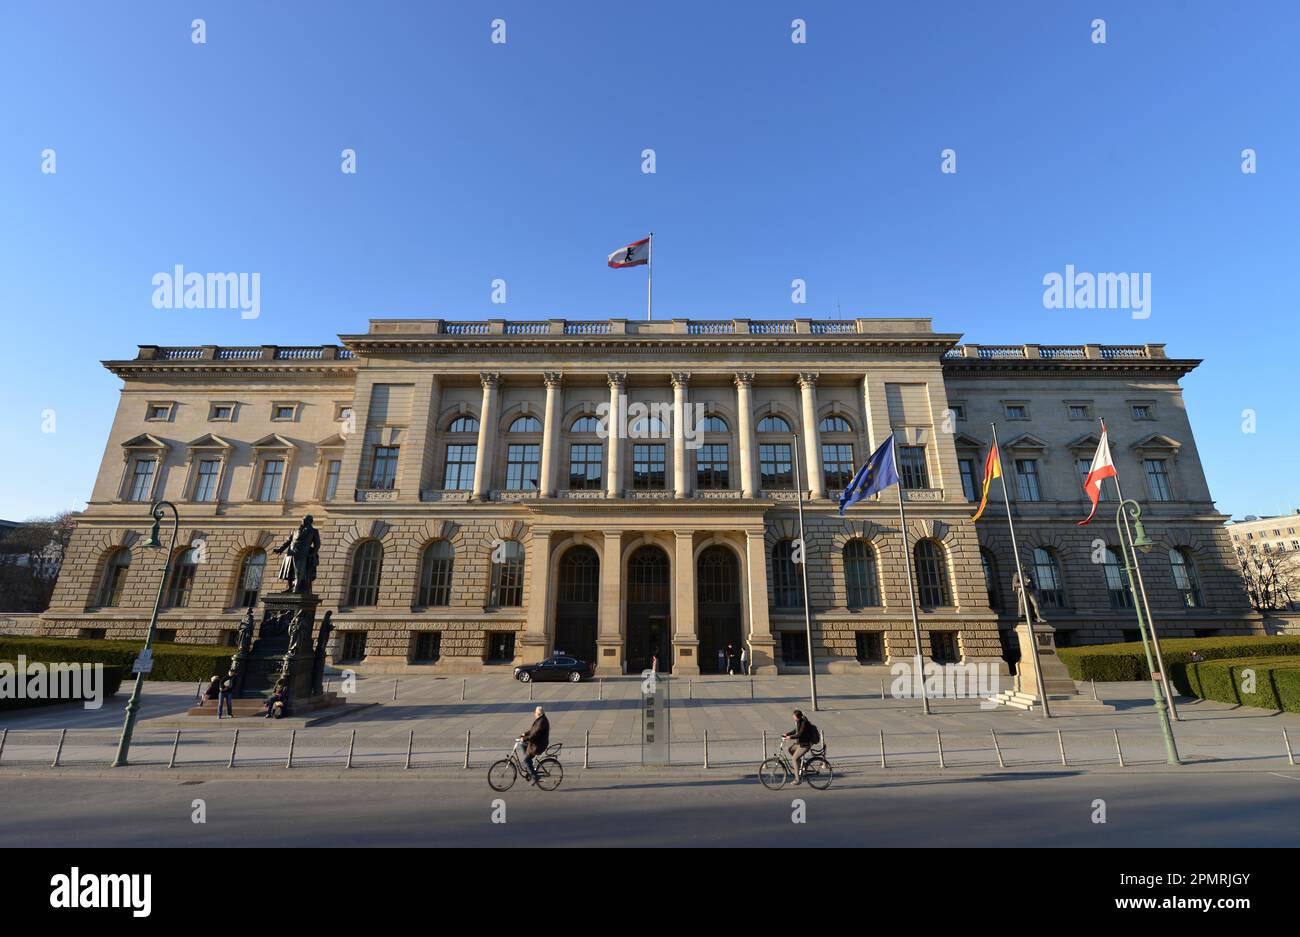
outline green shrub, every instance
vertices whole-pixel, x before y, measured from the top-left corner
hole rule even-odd
[[[1237,637],[1181,638],[1161,639],[1160,646],[1172,680],[1191,659],[1192,651],[1198,651],[1207,660],[1251,657],[1300,655],[1300,636],[1243,636]],[[1059,655],[1073,679],[1103,682],[1144,680],[1150,677],[1142,642],[1138,641],[1059,649]]]
[[[143,648],[143,642],[104,640],[50,638],[17,636],[0,638],[0,658],[14,660],[21,654],[30,661],[103,663],[108,667],[117,667],[126,673]],[[206,682],[213,674],[224,675],[229,667],[232,649],[216,645],[154,644],[153,649],[153,669],[145,679],[158,681]]]
[[[34,699],[0,698],[0,711],[9,711],[27,708],[68,703],[67,699],[58,698],[50,699],[46,698]],[[118,693],[126,673],[122,668],[106,666],[103,673],[103,697],[107,699]],[[0,661],[16,667],[17,660]],[[28,659],[26,663],[29,668],[34,661]],[[52,662],[47,660],[41,660],[48,666]]]
[[[1276,710],[1300,712],[1300,656],[1284,657],[1266,657],[1213,660],[1187,664],[1171,675],[1177,691],[1205,699]],[[1244,692],[1246,670],[1254,670],[1254,693]]]

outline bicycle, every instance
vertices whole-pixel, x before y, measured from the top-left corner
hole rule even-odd
[[[782,743],[778,748],[775,756],[767,758],[759,767],[758,777],[763,786],[770,790],[779,790],[795,777],[794,767],[785,748],[786,739],[782,739]],[[828,789],[833,779],[833,771],[831,765],[825,756],[826,747],[824,742],[813,746],[805,757],[802,772],[802,779],[815,789],[820,790]]]
[[[534,760],[534,773],[537,780],[537,786],[543,790],[552,791],[559,787],[563,778],[563,769],[558,757],[563,743],[557,743],[547,748],[541,757]],[[508,757],[494,762],[488,770],[488,784],[494,791],[505,792],[512,787],[520,775],[526,774],[513,746]]]

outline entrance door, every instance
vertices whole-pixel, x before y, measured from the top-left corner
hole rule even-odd
[[[658,657],[658,672],[671,673],[672,651],[670,624],[669,571],[668,557],[661,548],[653,546],[644,546],[637,549],[629,559],[627,581],[627,643],[626,654],[628,673],[638,673],[650,668],[652,657]]]
[[[697,562],[696,578],[697,598],[697,618],[699,634],[699,664],[701,672],[728,672],[727,659],[729,645],[732,667],[740,673],[739,658],[743,637],[738,561],[735,554],[725,546],[716,545],[703,550]]]
[[[599,559],[594,549],[586,546],[576,546],[566,552],[560,562],[556,597],[554,654],[571,656],[594,664],[596,660],[596,648],[599,591]]]

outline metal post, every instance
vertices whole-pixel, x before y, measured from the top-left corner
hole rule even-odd
[[[996,733],[996,730],[991,728],[991,733],[994,747],[1000,769],[1006,767]]]
[[[67,730],[65,727],[61,731],[54,759],[51,767],[58,768],[66,736]]]
[[[1293,753],[1286,728],[1283,726],[1283,737],[1289,765],[1295,766],[1295,762]],[[3,745],[3,739],[0,737],[0,751],[2,751]]]
[[[754,680],[751,676],[750,682],[751,690],[751,700],[755,700],[755,687]]]
[[[0,759],[2,759],[5,744],[7,737],[8,729],[6,728],[0,731]]]
[[[584,750],[583,765],[584,769],[589,768],[589,737],[590,733],[589,730],[584,730]]]
[[[603,701],[604,697],[603,694],[604,682],[604,678],[601,678],[598,683],[598,700]]]
[[[885,739],[883,729],[879,729],[880,751],[880,764],[881,768],[886,768],[887,766],[885,746]]]
[[[1093,701],[1098,701],[1099,699],[1097,693],[1096,686],[1096,682],[1094,678],[1091,682],[1091,693]]]
[[[885,692],[885,681],[880,677],[880,698],[882,701],[886,699]]]
[[[936,735],[938,754],[939,764],[940,768],[946,768],[941,735],[941,731],[936,728]]]
[[[168,764],[169,769],[174,768],[176,760],[177,752],[181,736],[181,730],[176,730],[173,746]]]
[[[235,729],[233,733],[232,744],[227,765],[228,769],[234,767],[236,755],[239,734],[239,730]]]
[[[409,731],[408,740],[408,746],[404,768],[409,770],[411,767],[413,748],[414,731],[413,729]]]
[[[291,729],[291,733],[288,752],[285,767],[287,769],[291,769],[293,764],[293,759],[296,740],[296,729]]]
[[[1058,728],[1057,732],[1058,740],[1058,745],[1060,753],[1061,763],[1064,766],[1068,766],[1068,763],[1064,746],[1062,730]]]
[[[466,695],[466,687],[467,679],[462,679],[461,702],[465,701]]]
[[[356,729],[351,730],[349,747],[346,761],[345,768],[352,769],[355,744]]]
[[[704,731],[704,761],[703,766],[707,771],[710,767],[709,758],[709,752],[708,731],[706,727]]]
[[[922,642],[912,576],[912,554],[908,544],[908,536],[904,505],[905,497],[901,477],[898,472],[896,452],[896,445],[892,440],[893,427],[890,428],[891,440],[890,451],[894,474],[897,478],[897,492],[900,523],[900,536],[904,554],[903,558],[909,597],[915,647],[915,680],[920,689],[923,714],[927,715],[931,712],[925,687],[922,656]]]
[[[688,680],[688,699],[693,701],[693,680]]]
[[[399,681],[395,678],[394,683],[392,697],[392,701],[396,701],[398,692],[398,683]]]
[[[766,760],[767,756],[766,731],[765,728],[762,733],[762,753],[761,760]]]
[[[471,731],[467,729],[466,737],[463,767],[467,770],[470,766]]]
[[[1114,735],[1114,739],[1117,755],[1118,762],[1119,766],[1124,767],[1125,765],[1120,738],[1118,734],[1118,728],[1113,729]]]
[[[528,686],[529,686],[529,701],[534,701],[534,682],[530,679]]]
[[[800,470],[800,444],[798,434],[793,434],[795,452],[792,459],[794,470],[798,513],[801,575],[810,684],[810,705],[813,712],[818,711],[818,703],[816,683],[814,645],[812,631],[807,569],[808,561],[808,545],[805,534],[802,501],[802,484]]]

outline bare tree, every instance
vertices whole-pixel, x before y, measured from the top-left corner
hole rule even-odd
[[[65,512],[52,517],[27,520],[0,540],[0,611],[39,612],[48,607],[65,552],[77,519],[76,512]]]
[[[1252,605],[1257,610],[1285,609],[1300,600],[1300,551],[1265,550],[1258,544],[1237,547],[1237,557],[1244,585]]]

